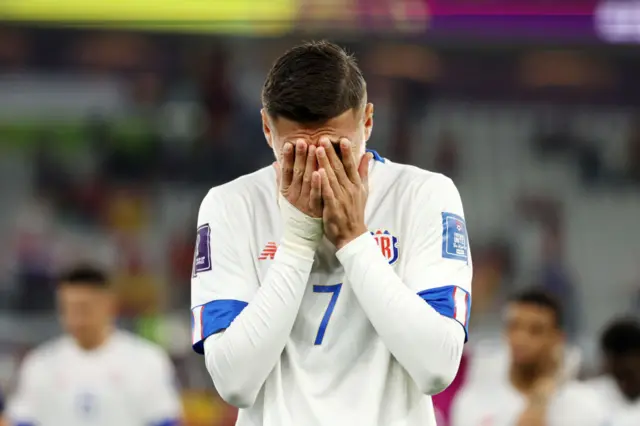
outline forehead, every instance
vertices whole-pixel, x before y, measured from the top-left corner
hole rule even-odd
[[[360,116],[359,111],[353,109],[347,111],[342,114],[323,123],[311,124],[302,124],[281,117],[276,119],[271,120],[273,129],[278,137],[286,139],[303,138],[311,142],[317,141],[321,136],[338,137],[347,137],[358,131],[359,120]]]
[[[106,290],[102,288],[95,285],[89,284],[74,283],[73,285],[63,283],[58,287],[58,292],[62,297],[73,298],[95,297],[106,293]]]

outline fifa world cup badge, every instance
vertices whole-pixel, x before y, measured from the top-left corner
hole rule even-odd
[[[442,224],[443,228],[442,235],[442,257],[447,259],[458,260],[468,263],[469,261],[469,257],[468,238],[466,224],[464,220],[461,216],[448,212],[442,212]]]
[[[399,256],[398,239],[394,236],[393,236],[388,230],[378,230],[370,232],[378,244],[384,257],[387,259],[389,264],[392,265],[397,262]]]
[[[211,231],[209,224],[203,224],[197,230],[196,243],[194,252],[193,269],[192,276],[195,277],[198,273],[211,270],[212,265],[211,262],[211,243],[210,239]]]

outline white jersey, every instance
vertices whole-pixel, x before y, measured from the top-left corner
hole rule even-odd
[[[455,398],[452,409],[451,426],[517,426],[520,414],[526,409],[527,403],[526,397],[518,391],[506,380],[497,379],[481,383],[477,382],[462,389]],[[572,381],[562,386],[551,399],[547,411],[547,426],[606,426],[606,413],[596,394],[583,383]]]
[[[640,425],[640,399],[633,401],[629,401],[622,393],[613,379],[608,376],[603,376],[587,381],[587,385],[595,391],[606,409],[608,421],[606,426],[635,426]]]
[[[380,339],[352,291],[334,246],[325,239],[316,253],[315,260],[295,323],[280,360],[267,378],[254,405],[240,411],[237,426],[303,425],[435,426],[434,411],[430,397],[422,393]],[[459,195],[451,180],[442,175],[410,166],[393,163],[375,154],[370,168],[368,197],[364,219],[383,254],[406,285],[441,314],[458,321],[466,330],[469,312],[472,270],[463,210]],[[282,233],[281,215],[277,204],[278,191],[274,169],[268,167],[211,190],[200,209],[192,286],[193,344],[196,351],[203,354],[203,343],[206,338],[227,328],[238,314],[250,303],[273,261]],[[207,202],[213,193],[224,202],[222,206],[212,206]]]
[[[174,371],[169,359],[161,349],[149,342],[128,333],[118,331],[113,334],[103,346],[91,351],[82,350],[71,337],[66,336],[45,344],[30,353],[22,364],[15,395],[10,399],[7,411],[12,424],[42,426],[115,426],[176,426],[181,418],[181,403],[175,385]]]

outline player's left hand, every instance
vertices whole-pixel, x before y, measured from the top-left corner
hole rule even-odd
[[[323,137],[316,151],[319,167],[318,171],[321,181],[323,204],[323,219],[325,236],[339,249],[367,231],[364,216],[365,207],[368,193],[368,165],[372,157],[370,153],[366,153],[357,165],[354,155],[351,142],[345,138],[340,139],[339,146],[342,157],[342,162],[329,139]]]

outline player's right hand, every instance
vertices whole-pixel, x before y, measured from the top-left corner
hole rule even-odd
[[[315,218],[322,218],[323,209],[321,191],[321,180],[319,175],[313,172],[318,170],[318,166],[315,145],[307,144],[303,139],[299,139],[294,142],[286,142],[283,147],[281,164],[275,163],[279,189],[282,195],[286,200],[303,213]]]

